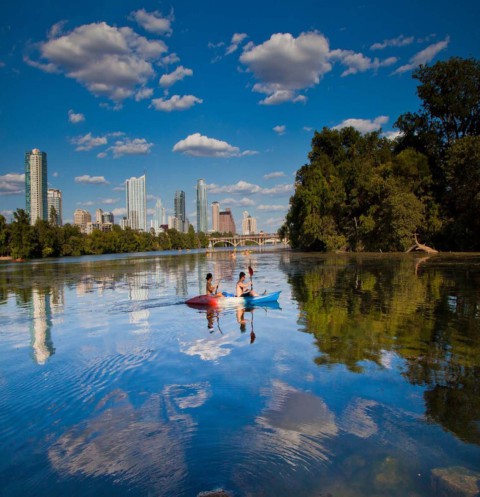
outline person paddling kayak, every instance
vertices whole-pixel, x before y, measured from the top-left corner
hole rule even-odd
[[[238,297],[251,297],[258,296],[258,293],[254,292],[251,288],[252,284],[252,282],[246,283],[244,281],[246,276],[244,272],[240,272],[239,277],[239,279],[236,285],[236,291],[235,296]],[[250,286],[250,291],[249,289]]]
[[[219,282],[216,287],[213,284],[212,279],[213,277],[211,273],[208,273],[206,277],[206,295],[214,297],[219,297],[223,296],[222,293],[217,293]]]

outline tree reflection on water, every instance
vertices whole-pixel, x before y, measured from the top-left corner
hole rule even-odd
[[[426,387],[424,395],[427,417],[455,434],[465,442],[480,444],[480,262],[478,257],[435,256],[430,258],[410,256],[327,256],[291,254],[282,259],[280,267],[287,274],[294,298],[298,301],[300,329],[314,335],[320,354],[315,360],[319,366],[328,367],[343,363],[351,372],[362,373],[366,361],[371,361],[384,368],[386,354],[394,352],[404,360],[403,376],[412,384]]]

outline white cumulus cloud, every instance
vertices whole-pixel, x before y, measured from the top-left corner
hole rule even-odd
[[[279,172],[275,172],[269,173],[264,175],[263,178],[269,180],[267,179],[272,179],[281,177],[285,177],[285,173],[283,172],[277,171]]]
[[[23,194],[25,190],[25,174],[9,173],[4,175],[0,175],[0,195],[16,195]]]
[[[266,100],[264,104],[278,103],[278,97],[285,101],[293,101],[298,97],[297,91],[312,87],[319,83],[324,74],[330,71],[332,67],[329,58],[329,42],[322,34],[316,32],[301,33],[296,39],[291,33],[277,33],[272,35],[270,39],[259,45],[250,44],[245,47],[240,60],[254,75],[259,82],[254,86],[254,90],[272,96],[277,93],[277,98],[270,102]],[[287,92],[278,94],[277,92]]]
[[[288,205],[271,205],[261,204],[256,208],[260,211],[269,212],[275,212],[284,211],[288,210]]]
[[[375,70],[381,67],[386,67],[395,64],[399,60],[395,57],[390,57],[383,60],[376,58],[372,59],[360,53],[355,52],[351,50],[342,50],[338,49],[331,52],[331,59],[339,61],[348,68],[342,73],[342,77],[361,72],[364,72],[368,70]]]
[[[160,59],[160,65],[168,66],[168,65],[177,63],[181,60],[180,59],[176,53],[172,53],[170,54],[165,56]]]
[[[96,137],[92,136],[91,132],[82,136],[78,136],[72,139],[71,138],[71,143],[77,146],[75,150],[78,151],[88,151],[96,147],[107,144],[107,137],[104,136],[100,137]]]
[[[228,55],[236,51],[241,43],[248,37],[248,35],[244,33],[235,33],[232,37],[230,45],[227,47],[226,51],[226,55]]]
[[[182,81],[185,77],[193,75],[193,71],[190,69],[183,66],[179,66],[171,73],[162,75],[159,81],[159,85],[165,88],[170,87],[178,81]]]
[[[237,184],[220,186],[215,184],[207,184],[207,190],[211,193],[215,194],[222,193],[234,194],[238,193],[245,194],[252,194],[261,192],[262,188],[259,186],[242,180],[235,183]]]
[[[133,139],[127,138],[115,141],[115,144],[108,148],[108,151],[112,151],[114,158],[118,158],[127,155],[145,155],[150,153],[151,147],[155,144],[147,142],[147,140],[143,138],[137,138]]]
[[[85,121],[85,117],[84,115],[80,113],[76,113],[72,110],[70,109],[68,112],[69,123],[70,122],[74,124]]]
[[[281,135],[285,134],[286,130],[286,126],[284,125],[278,125],[274,127],[273,130],[274,131],[279,135]]]
[[[412,36],[406,37],[402,34],[396,38],[383,40],[383,42],[373,44],[370,48],[372,50],[382,50],[388,47],[400,47],[408,45],[414,42],[415,38]]]
[[[207,189],[210,193],[215,194],[221,193],[250,195],[255,194],[259,194],[273,196],[287,194],[291,193],[293,190],[293,184],[286,184],[278,185],[272,188],[263,188],[258,185],[241,180],[234,184],[221,186],[214,184],[208,184]]]
[[[203,100],[192,95],[187,95],[181,96],[177,95],[173,95],[170,99],[163,98],[153,99],[151,103],[154,108],[159,111],[169,112],[174,111],[181,111],[186,110],[197,104],[203,103]]]
[[[108,182],[105,178],[104,176],[99,176],[81,175],[83,176],[79,176],[75,177],[75,181],[76,183],[89,184],[108,184]]]
[[[415,69],[421,65],[426,64],[432,60],[438,53],[447,48],[450,38],[447,36],[445,40],[439,42],[431,45],[419,52],[410,59],[408,64],[402,66],[395,70],[393,74],[399,74]]]
[[[81,25],[65,35],[58,32],[52,37],[36,45],[39,52],[39,60],[33,60],[28,57],[24,57],[27,63],[47,72],[60,72],[82,84],[92,93],[97,96],[104,96],[118,103],[125,99],[134,95],[136,88],[144,86],[155,74],[152,63],[159,60],[168,50],[164,42],[160,40],[150,40],[137,34],[130,27],[119,27],[111,26],[104,22]]]
[[[364,119],[350,118],[343,121],[339,124],[332,128],[336,130],[348,127],[352,127],[356,129],[362,133],[366,133],[380,130],[383,124],[387,123],[389,119],[388,116],[379,116],[372,120]]]
[[[294,186],[293,184],[281,184],[275,186],[271,188],[262,188],[261,193],[265,195],[274,196],[279,196],[283,195],[292,193],[293,192]]]
[[[117,208],[113,209],[112,213],[115,217],[120,216],[118,217],[123,217],[127,215],[127,209],[125,208]]]
[[[251,155],[257,152],[248,150],[243,152],[241,152],[239,148],[231,145],[227,142],[201,135],[200,133],[195,133],[176,143],[173,148],[173,152],[179,152],[187,155],[199,157],[216,157],[220,158],[235,157],[239,157],[245,155]]]
[[[132,12],[131,17],[133,19],[144,29],[149,32],[159,35],[171,35],[172,31],[171,23],[174,21],[173,11],[168,17],[164,17],[160,11],[148,12],[144,9],[137,10],[139,11]]]
[[[153,89],[145,87],[146,88],[140,88],[135,95],[135,100],[138,101],[139,101],[150,98],[153,94]]]
[[[244,197],[240,199],[230,198],[226,198],[220,201],[221,206],[222,205],[235,206],[243,207],[252,206],[256,204],[253,200],[246,197]]]
[[[308,100],[304,95],[297,95],[296,92],[289,90],[277,90],[267,97],[259,102],[262,105],[278,105],[286,102],[299,103],[297,102],[304,103]]]
[[[388,131],[383,133],[383,137],[384,136],[390,140],[394,140],[402,136],[402,132],[398,130],[394,131]]]

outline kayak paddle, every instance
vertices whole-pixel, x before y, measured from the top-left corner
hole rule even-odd
[[[254,272],[251,266],[248,266],[248,269],[252,285],[251,286],[251,290],[253,290],[253,276]]]

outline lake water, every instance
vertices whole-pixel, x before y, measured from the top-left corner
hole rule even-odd
[[[85,257],[0,265],[0,495],[5,496],[191,496],[221,488],[235,496],[435,496],[439,467],[453,474],[480,470],[480,256],[348,255],[315,255],[273,250],[229,257],[228,252]],[[281,291],[278,305],[218,310],[194,309],[184,304],[186,299],[203,292],[206,272],[212,272],[221,290],[233,291],[238,272],[250,266],[254,267],[254,290]]]

